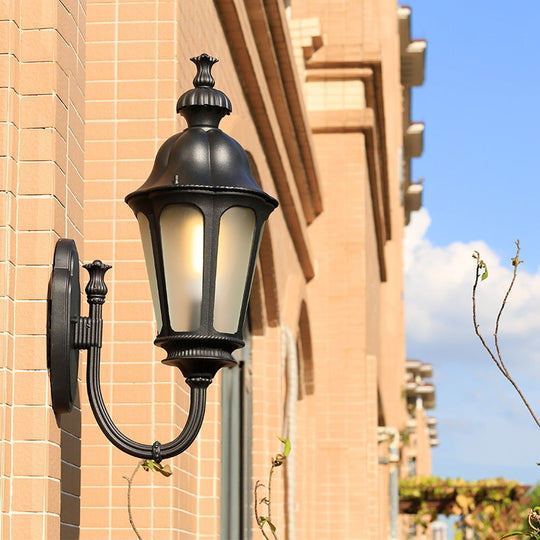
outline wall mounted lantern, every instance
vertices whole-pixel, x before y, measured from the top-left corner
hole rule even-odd
[[[102,337],[101,309],[107,292],[104,277],[110,267],[99,261],[84,265],[90,276],[86,289],[89,311],[88,317],[80,317],[79,263],[75,242],[61,238],[56,246],[49,292],[48,353],[53,408],[58,414],[71,410],[77,387],[78,351],[87,348],[87,386],[89,401],[97,422],[105,435],[119,449],[135,457],[159,461],[182,453],[194,441],[201,427],[205,410],[206,390],[219,368],[236,364],[230,353],[243,345],[242,332],[259,245],[265,221],[279,203],[260,188],[252,175],[247,154],[237,142],[218,129],[219,121],[233,109],[225,93],[215,89],[211,69],[216,59],[204,54],[191,60],[198,66],[193,88],[183,94],[177,102],[177,111],[185,117],[189,127],[169,138],[158,151],[153,169],[147,181],[125,199],[138,221],[148,273],[158,331],[155,344],[165,349],[167,356],[163,363],[180,368],[191,390],[190,408],[184,429],[176,439],[166,444],[157,441],[152,445],[135,442],[120,432],[107,411],[100,388],[100,352]]]

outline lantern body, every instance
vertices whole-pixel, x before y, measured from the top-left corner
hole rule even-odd
[[[185,377],[213,376],[220,367],[235,364],[231,352],[242,345],[242,332],[258,250],[265,221],[278,203],[260,188],[252,175],[247,155],[241,146],[217,127],[222,116],[230,112],[230,103],[225,95],[209,86],[197,87],[197,80],[208,83],[208,73],[204,73],[204,57],[203,60],[194,84],[196,88],[180,97],[178,108],[188,121],[188,129],[169,138],[158,151],[153,169],[147,181],[136,191],[126,197],[126,201],[135,213],[139,224],[154,306],[158,331],[155,343],[166,350],[167,356],[163,363],[179,366]]]
[[[140,227],[155,311],[158,333],[155,343],[165,349],[169,355],[163,362],[179,366],[185,376],[213,376],[218,368],[235,363],[230,353],[243,345],[242,332],[258,250],[266,217],[273,208],[265,201],[249,193],[215,192],[187,190],[160,193],[152,198],[149,205],[139,208],[136,200],[130,198],[130,204],[135,211]]]

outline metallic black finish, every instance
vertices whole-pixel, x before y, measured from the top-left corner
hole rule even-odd
[[[79,262],[77,250],[73,240],[62,239],[57,242],[55,250],[53,268],[49,285],[48,300],[47,353],[51,387],[52,405],[55,413],[63,413],[71,411],[77,392],[78,361],[79,351],[74,347],[75,331],[75,321],[78,317],[80,312]]]
[[[91,317],[79,317],[78,321],[75,323],[74,340],[73,344],[76,349],[86,349],[92,346],[101,347],[102,341],[102,325],[93,324]]]
[[[158,461],[175,456],[186,450],[196,438],[204,418],[206,399],[206,389],[212,381],[211,377],[192,377],[186,381],[191,389],[190,409],[185,427],[178,437],[169,443],[161,444],[158,440],[152,444],[142,444],[132,440],[119,431],[109,414],[104,402],[100,386],[100,352],[102,344],[102,308],[107,292],[104,275],[111,267],[98,261],[85,265],[90,277],[86,290],[89,312],[88,317],[80,317],[80,297],[77,249],[73,240],[61,239],[57,244],[50,287],[49,304],[48,347],[51,375],[51,388],[54,411],[61,414],[71,410],[77,387],[78,349],[88,349],[87,366],[87,387],[90,404],[97,422],[105,435],[117,448],[136,457]]]
[[[258,195],[271,206],[270,213],[278,204],[276,200],[264,192],[253,177],[246,152],[239,143],[219,129],[219,122],[225,114],[229,114],[232,108],[228,99],[223,93],[213,88],[214,80],[210,72],[212,65],[218,60],[205,54],[191,59],[197,65],[198,73],[194,80],[195,88],[182,95],[177,106],[177,111],[185,117],[189,127],[166,140],[158,151],[155,160],[154,166],[147,181],[139,188],[126,197],[126,201],[135,212],[141,203],[136,201],[142,198],[148,198],[151,193],[159,189],[180,191],[191,190],[211,190],[216,193],[232,190],[243,192],[247,195]],[[208,95],[223,95],[224,100],[210,99]]]
[[[124,435],[115,425],[106,408],[100,386],[100,346],[92,346],[88,347],[87,368],[87,388],[90,404],[97,423],[109,441],[122,451],[133,456],[144,459],[152,459],[158,462],[162,460],[176,456],[186,450],[192,443],[198,434],[204,418],[206,398],[206,388],[212,382],[211,378],[195,380],[186,380],[191,389],[191,395],[190,408],[184,429],[176,439],[163,445],[158,440],[152,444],[141,444]],[[103,275],[111,267],[98,261],[94,262],[85,266],[90,275],[89,283],[86,289],[89,306],[89,317],[95,325],[102,326],[102,307],[107,290]]]
[[[177,103],[177,114],[183,109],[187,107],[209,105],[213,107],[218,107],[225,110],[220,114],[224,115],[232,112],[232,105],[228,97],[221,91],[214,89],[215,81],[211,73],[211,68],[218,60],[206,54],[189,59],[197,65],[197,74],[193,81],[194,89],[189,90],[180,97]]]
[[[104,278],[106,272],[113,267],[104,263],[98,259],[90,263],[83,265],[85,269],[89,272],[90,278],[86,286],[85,291],[87,295],[87,300],[89,304],[102,304],[105,302],[105,298],[108,291]]]
[[[246,152],[238,143],[219,129],[219,121],[233,109],[226,95],[215,89],[211,69],[216,59],[204,54],[191,60],[198,66],[193,88],[181,96],[177,105],[178,112],[186,118],[188,125],[186,130],[169,138],[158,151],[153,169],[147,181],[137,190],[126,197],[126,201],[136,215],[142,211],[149,223],[161,315],[163,323],[155,342],[168,353],[164,363],[178,367],[182,372],[190,389],[190,408],[184,428],[177,438],[168,443],[142,444],[132,440],[119,431],[107,411],[100,388],[100,351],[102,344],[102,308],[107,292],[104,275],[111,267],[97,260],[85,266],[90,276],[86,291],[89,308],[89,317],[80,317],[80,294],[78,282],[78,258],[74,241],[63,239],[58,242],[49,295],[48,349],[55,412],[68,412],[71,408],[77,386],[76,381],[79,349],[88,349],[87,387],[90,404],[97,422],[106,437],[119,449],[136,457],[158,461],[175,456],[187,449],[195,439],[202,425],[206,403],[206,390],[219,368],[236,364],[230,353],[243,345],[242,332],[262,229],[269,215],[278,205],[277,201],[262,190],[253,177]],[[160,221],[162,209],[174,204],[188,204],[197,207],[203,215],[204,231],[201,318],[199,327],[187,332],[174,331],[171,327],[164,268]],[[234,333],[219,332],[213,327],[217,256],[221,216],[232,207],[250,208],[256,218],[238,324]]]
[[[178,366],[186,377],[196,376],[213,377],[221,367],[233,365],[232,351],[243,346],[242,331],[262,228],[269,215],[278,205],[277,201],[262,190],[253,176],[246,152],[239,143],[221,131],[218,126],[220,119],[232,109],[217,95],[222,93],[214,89],[214,81],[210,71],[216,60],[207,54],[193,59],[199,69],[194,81],[195,88],[185,93],[178,102],[178,111],[187,119],[188,129],[169,138],[158,151],[153,168],[147,181],[138,189],[127,196],[126,201],[136,215],[140,212],[146,215],[150,226],[153,248],[153,255],[161,308],[162,327],[154,343],[167,351],[166,364]],[[204,241],[203,294],[200,327],[190,332],[176,332],[171,328],[163,261],[160,220],[161,213],[166,206],[184,203],[195,205],[204,215]],[[233,334],[216,331],[213,326],[213,319],[216,273],[216,256],[218,244],[220,219],[225,211],[236,205],[253,209],[256,223],[239,325]]]

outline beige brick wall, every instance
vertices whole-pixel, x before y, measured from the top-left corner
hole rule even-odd
[[[365,181],[367,173],[362,134],[322,134],[316,136],[315,142],[320,162],[325,210],[309,229],[315,253],[325,253],[318,260],[318,271],[308,290],[308,301],[311,317],[315,364],[315,395],[305,398],[306,418],[316,417],[315,432],[303,441],[298,455],[306,456],[314,452],[315,470],[297,471],[305,490],[298,496],[303,507],[315,507],[315,523],[309,523],[302,512],[298,514],[301,526],[314,532],[312,537],[330,538],[334,535],[341,538],[354,538],[362,531],[362,538],[376,538],[377,521],[369,518],[376,510],[377,496],[373,497],[377,487],[377,357],[368,353],[367,344],[369,313],[364,310],[369,261],[376,261],[373,251],[368,248],[369,229],[367,219],[369,195]],[[347,148],[347,160],[334,160],[333,156],[339,155]]]
[[[270,182],[263,152],[244,99],[242,87],[234,71],[225,36],[220,27],[213,2],[169,2],[157,1],[106,3],[89,1],[87,5],[87,53],[85,185],[85,225],[84,258],[88,261],[98,257],[114,267],[108,274],[109,296],[104,308],[105,330],[102,357],[102,389],[113,419],[126,434],[141,442],[169,442],[183,428],[190,399],[183,378],[171,368],[160,364],[164,354],[152,345],[156,332],[138,229],[131,211],[123,201],[124,197],[145,181],[152,167],[155,154],[164,140],[184,127],[183,120],[175,115],[176,101],[181,93],[191,87],[195,69],[189,58],[204,52],[218,56],[221,62],[213,69],[218,88],[226,92],[233,103],[234,114],[223,121],[223,129],[242,143],[260,165],[265,182]],[[215,538],[219,529],[220,425],[220,390],[218,377],[209,390],[206,419],[199,437],[186,453],[172,460],[173,475],[170,479],[139,473],[135,480],[133,509],[136,525],[141,534],[155,538]],[[81,539],[103,537],[123,539],[131,532],[126,511],[126,475],[130,474],[138,461],[113,448],[96,426],[83,391],[83,423]]]
[[[151,169],[156,151],[163,140],[178,130],[174,112],[178,83],[176,54],[178,6],[173,2],[106,3],[90,1],[87,5],[87,108],[85,164],[86,170],[86,197],[84,215],[86,230],[84,252],[86,260],[101,259],[114,267],[106,274],[109,292],[104,311],[105,326],[102,353],[102,391],[112,417],[124,433],[138,441],[150,444],[157,439],[168,443],[182,427],[188,404],[187,393],[177,374],[159,363],[160,353],[151,345],[155,335],[153,314],[137,225],[123,198],[143,182]],[[130,476],[138,460],[121,453],[106,440],[95,423],[83,393],[83,424],[81,538],[124,538],[131,534],[126,509],[126,476]],[[182,465],[173,459],[173,476],[169,479],[141,472],[135,477],[132,497],[133,513],[136,525],[142,535],[159,539],[168,538],[182,530],[192,534],[184,537],[193,538],[197,530],[198,462],[194,454],[199,442],[182,457]],[[203,429],[212,430],[210,423]]]
[[[322,394],[302,405],[308,426],[315,415],[317,434],[306,437],[302,463],[309,463],[308,454],[313,455],[317,467],[303,469],[302,476],[317,478],[312,482],[304,479],[300,500],[303,538],[388,538],[388,466],[379,464],[379,457],[387,458],[388,446],[377,442],[376,430],[379,423],[401,430],[405,421],[405,405],[401,390],[404,382],[405,345],[402,294],[403,286],[402,259],[403,211],[399,202],[398,175],[398,153],[402,135],[398,36],[394,2],[343,2],[338,5],[311,0],[292,3],[292,19],[318,18],[324,43],[306,62],[308,105],[316,130],[315,143],[320,166],[324,211],[309,228],[313,247],[317,257],[317,273],[308,290],[316,364],[316,388],[324,387]],[[375,119],[374,130],[384,129],[389,205],[389,239],[384,243],[385,282],[380,282],[377,249],[377,220],[372,208],[373,193],[368,183],[371,173],[367,165],[369,149],[362,120],[370,110]],[[382,86],[374,88],[383,104],[382,114],[374,108],[373,98],[366,97],[365,73],[380,66]],[[308,509],[314,505],[318,510],[311,514]],[[318,485],[314,496],[313,484]]]
[[[61,520],[64,528],[77,521],[78,511],[68,504],[76,499],[66,491],[76,492],[76,473],[70,486],[65,485],[61,496],[61,479],[65,472],[60,458],[76,462],[78,442],[76,412],[70,425],[61,425],[51,410],[45,346],[46,314],[46,293],[55,242],[60,236],[82,239],[84,79],[84,34],[85,16],[83,5],[76,1],[63,4],[57,0],[12,2],[0,1],[0,357],[0,470],[1,494],[0,535],[4,538],[54,539],[60,537]],[[71,436],[75,433],[72,449],[60,450],[60,442]]]
[[[82,449],[78,443],[80,424],[77,412],[57,423],[51,409],[45,358],[46,291],[55,240],[63,235],[76,240],[82,261],[101,259],[110,265],[102,355],[102,390],[113,419],[126,434],[139,442],[169,441],[184,427],[189,393],[179,373],[158,361],[165,355],[152,345],[156,330],[136,223],[123,198],[146,180],[161,142],[185,126],[175,115],[176,98],[190,87],[195,71],[188,58],[206,52],[221,59],[214,71],[217,85],[232,100],[234,112],[221,126],[247,149],[255,162],[262,187],[283,202],[270,219],[261,256],[273,262],[273,269],[263,268],[259,295],[263,305],[253,342],[253,479],[264,480],[288,424],[283,410],[287,394],[284,329],[300,344],[299,371],[313,380],[304,384],[296,409],[296,436],[290,463],[294,464],[294,478],[281,468],[274,479],[273,514],[281,539],[295,520],[296,539],[378,540],[387,537],[388,477],[378,458],[387,454],[387,445],[377,443],[378,423],[399,427],[406,416],[401,391],[405,367],[401,262],[403,211],[399,201],[397,167],[401,133],[401,96],[395,3],[390,0],[341,1],[294,0],[291,17],[318,19],[324,42],[299,72],[309,77],[311,63],[338,51],[345,63],[369,61],[369,70],[381,69],[382,87],[368,86],[365,67],[355,65],[354,77],[318,79],[307,105],[327,119],[304,139],[317,157],[323,211],[320,215],[308,204],[298,160],[292,147],[287,116],[304,119],[305,111],[275,97],[283,83],[274,79],[276,66],[257,32],[266,24],[275,30],[285,19],[280,1],[269,0],[258,8],[244,1],[95,0],[0,1],[0,427],[1,534],[7,539],[75,538],[79,467],[81,478],[80,539],[123,540],[132,535],[126,513],[126,480],[138,462],[112,446],[97,427],[81,383]],[[199,438],[187,452],[171,460],[172,478],[138,471],[132,493],[133,517],[142,537],[157,540],[215,539],[219,530],[220,492],[220,378],[209,388],[207,416]],[[390,238],[381,242],[381,219],[374,201],[373,159],[381,165],[386,158]],[[384,148],[377,153],[371,147],[378,133],[384,133]],[[294,483],[293,517],[285,506],[293,488]],[[387,282],[381,283],[381,262],[386,266]],[[341,131],[326,120],[340,117]],[[287,39],[279,38],[276,47],[289,48]],[[84,384],[85,352],[80,373]]]

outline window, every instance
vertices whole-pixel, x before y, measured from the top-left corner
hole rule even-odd
[[[246,346],[234,355],[240,364],[222,370],[222,427],[221,460],[221,540],[251,540],[252,483],[252,466],[251,459],[252,437],[251,352],[251,335],[246,327],[244,334]]]
[[[407,476],[412,477],[417,475],[416,459],[417,458],[413,456],[408,459],[407,466]]]

